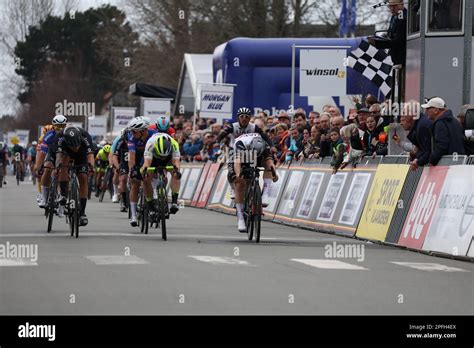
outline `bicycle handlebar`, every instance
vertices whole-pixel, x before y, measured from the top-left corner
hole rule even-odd
[[[148,167],[147,169],[147,173],[151,172],[155,173],[161,170],[163,170],[172,171],[178,169],[175,166],[171,165],[172,166],[168,165],[170,166],[164,166],[166,167],[161,166],[157,167]]]

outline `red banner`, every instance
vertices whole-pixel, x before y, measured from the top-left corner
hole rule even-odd
[[[202,188],[203,188],[206,178],[208,172],[211,165],[210,161],[209,163],[208,161],[204,166],[202,171],[198,185],[193,196],[191,206],[196,206],[198,202]]]
[[[437,167],[428,167],[424,169],[415,194],[412,201],[411,206],[399,239],[397,244],[417,249],[421,249],[431,223],[432,218],[437,207],[440,195],[448,170],[448,166],[441,166]]]
[[[219,163],[212,163],[208,171],[203,188],[202,189],[199,199],[196,205],[196,207],[201,208],[205,207],[211,193],[212,188],[221,164]]]

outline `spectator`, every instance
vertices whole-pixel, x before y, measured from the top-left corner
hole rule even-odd
[[[283,111],[282,110],[278,116],[278,121],[279,123],[283,123],[287,125],[287,127],[290,127],[291,122],[290,117],[289,117],[287,112]]]
[[[315,125],[315,121],[320,117],[320,115],[319,113],[315,111],[311,111],[309,114],[309,122],[311,126],[313,126]]]
[[[298,108],[297,110],[296,108],[295,114],[300,113],[302,113],[306,118],[306,111],[302,108]]]
[[[216,138],[213,133],[209,132],[204,135],[203,147],[201,151],[201,160],[204,162],[210,161],[215,162],[217,159],[218,153],[220,149],[219,147],[219,143],[216,142]]]
[[[319,148],[320,146],[320,156],[323,157],[330,156],[331,154],[331,140],[329,135],[330,131],[330,115],[327,113],[323,113],[320,118],[321,120],[321,124],[320,133],[321,131],[320,143]]]
[[[222,130],[222,126],[219,124],[215,123],[211,125],[211,131],[213,135],[217,137],[221,130]]]
[[[359,129],[363,130],[364,132],[367,128],[366,123],[367,118],[369,115],[370,114],[369,109],[365,108],[363,108],[359,110],[357,114],[357,122]]]
[[[325,113],[329,113],[329,109],[333,106],[331,105],[324,105],[322,109],[322,112]]]
[[[187,161],[193,161],[195,156],[200,155],[200,152],[203,146],[203,143],[198,133],[194,133],[189,137],[191,138],[187,139],[183,146],[184,153]]]
[[[382,109],[381,105],[377,103],[372,105],[369,108],[369,114],[375,117],[376,119],[377,125],[383,124],[383,126],[388,126],[390,122],[389,117],[383,118],[381,113]]]
[[[387,155],[388,149],[388,145],[386,139],[386,134],[384,133],[383,124],[377,126],[376,116],[370,115],[366,119],[367,130],[364,134],[363,140],[365,151],[365,155],[369,156],[374,155]]]
[[[353,102],[355,103],[357,111],[358,111],[364,107],[368,109],[373,105],[379,103],[376,97],[370,94],[368,94],[364,99],[364,105],[360,103],[360,101],[358,97],[353,97]]]
[[[299,129],[297,126],[293,126],[290,130],[290,136],[287,138],[286,143],[287,150],[286,155],[285,162],[290,162],[293,158],[297,158],[299,154],[303,147],[302,142],[302,133],[300,133]]]
[[[359,149],[353,147],[351,143],[353,133],[358,132],[356,123],[352,123],[343,127],[340,131],[340,134],[344,142],[345,146],[345,152],[343,162],[340,167],[340,169],[344,169],[350,162],[354,168],[355,168],[360,158],[362,157],[363,153],[362,147],[358,145]]]
[[[321,118],[319,115],[314,121],[314,122],[313,126],[317,126],[316,127],[318,130],[319,131],[321,127]]]
[[[347,120],[347,124],[350,124],[355,123],[357,116],[357,109],[355,108],[349,110],[349,114]]]
[[[275,121],[275,120],[274,116],[268,116],[267,119],[267,126],[270,127],[273,125],[274,125]]]
[[[473,109],[474,109],[474,104],[467,104],[462,106],[459,113],[457,119],[458,117],[459,123],[460,122],[464,132],[465,133],[466,133],[466,119],[465,117],[468,110]],[[468,156],[474,155],[474,136],[472,136],[472,135],[468,137],[464,134],[463,141],[465,151]]]
[[[336,106],[331,106],[328,110],[328,112],[331,116],[331,118],[335,117],[342,116],[342,115],[339,108]]]
[[[258,127],[264,131],[266,130],[266,126],[264,120],[262,118],[258,118],[258,116],[255,120],[254,124]]]
[[[310,159],[319,157],[320,147],[319,149],[320,138],[321,134],[316,126],[312,126],[309,136],[306,129],[304,130],[303,135],[303,142],[302,140],[303,150],[300,154],[300,159],[306,158]]]
[[[331,165],[333,169],[333,174],[336,173],[343,162],[344,158],[344,153],[346,152],[346,148],[342,138],[340,132],[339,128],[332,128],[330,131],[331,146],[331,150],[332,158]]]
[[[310,132],[311,127],[307,121],[306,118],[305,114],[299,112],[295,114],[294,118],[295,124],[298,128],[298,130],[301,134],[305,128],[306,129]]]
[[[276,153],[277,161],[280,163],[284,162],[287,150],[286,141],[289,135],[288,128],[288,127],[285,123],[281,123],[276,126],[276,135],[275,139],[276,147]]]
[[[399,135],[393,135],[393,140],[406,151],[409,152],[411,168],[415,169],[419,166],[423,166],[427,164],[430,158],[431,152],[431,146],[432,142],[431,135],[432,122],[426,115],[421,113],[417,118],[414,109],[415,102],[408,102],[405,107],[400,118],[400,123],[404,130],[409,132],[407,138],[413,147],[410,149],[409,144],[402,144]]]
[[[437,165],[439,162],[442,156],[456,154],[461,155],[465,154],[463,143],[463,136],[464,136],[461,124],[453,117],[452,111],[446,108],[444,100],[437,97],[429,100],[428,103],[421,105],[426,110],[426,114],[431,121],[433,121],[432,131],[433,139],[433,145],[431,155],[429,161],[430,165]],[[417,165],[412,163],[412,167],[417,167]]]
[[[343,116],[336,116],[330,119],[331,130],[333,128],[337,128],[341,129],[345,124],[345,122]]]

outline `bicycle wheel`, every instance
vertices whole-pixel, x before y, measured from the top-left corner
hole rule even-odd
[[[0,164],[0,189],[3,185],[3,164]]]
[[[99,182],[100,188],[99,202],[103,202],[104,197],[107,190],[107,186],[104,187],[103,183],[107,183],[108,181],[108,171],[107,171],[102,179],[102,181],[100,184]]]
[[[168,210],[168,204],[166,194],[166,190],[163,181],[159,181],[161,182],[158,185],[159,189],[158,190],[158,197],[159,215],[158,215],[161,221],[162,239],[166,241],[167,237],[166,222],[166,217]]]
[[[57,183],[56,178],[53,178],[53,180],[47,202],[48,218],[48,225],[47,230],[48,234],[51,231],[53,222],[56,203],[56,199]]]
[[[139,200],[137,206],[137,221],[140,227],[140,232],[143,233],[144,231],[145,220],[144,213],[143,208],[144,210],[144,203],[143,194],[141,191],[139,198]],[[129,204],[129,218],[131,218],[131,209]]]
[[[16,177],[17,187],[20,184],[21,174],[17,165],[16,173]]]
[[[250,186],[247,191],[247,192],[244,209],[244,214],[247,230],[247,232],[248,240],[252,241],[253,237],[254,228],[253,221],[253,213],[252,215],[253,200],[254,196],[252,191],[252,186]]]
[[[143,204],[142,210],[143,218],[142,216],[143,226],[143,232],[146,234],[148,234],[149,226],[149,211],[146,204],[144,202]]]
[[[69,221],[70,233],[71,237],[74,236],[75,228],[75,202],[73,198],[73,195],[72,190],[70,190],[68,196],[67,207],[68,205],[68,213]]]
[[[261,234],[261,222],[262,208],[261,191],[260,187],[257,182],[254,189],[253,211],[252,214],[253,223],[255,228],[255,239],[256,243],[259,243]]]
[[[78,238],[79,234],[79,222],[81,207],[80,205],[79,194],[77,179],[74,176],[74,181],[72,186],[74,202],[74,227],[75,237]]]

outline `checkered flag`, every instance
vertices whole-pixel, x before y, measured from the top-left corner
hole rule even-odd
[[[393,78],[391,75],[393,64],[391,57],[386,50],[380,50],[371,45],[366,41],[361,41],[359,47],[355,50],[351,52],[348,58],[347,65],[361,74],[376,84],[384,95],[388,98],[390,97]]]

